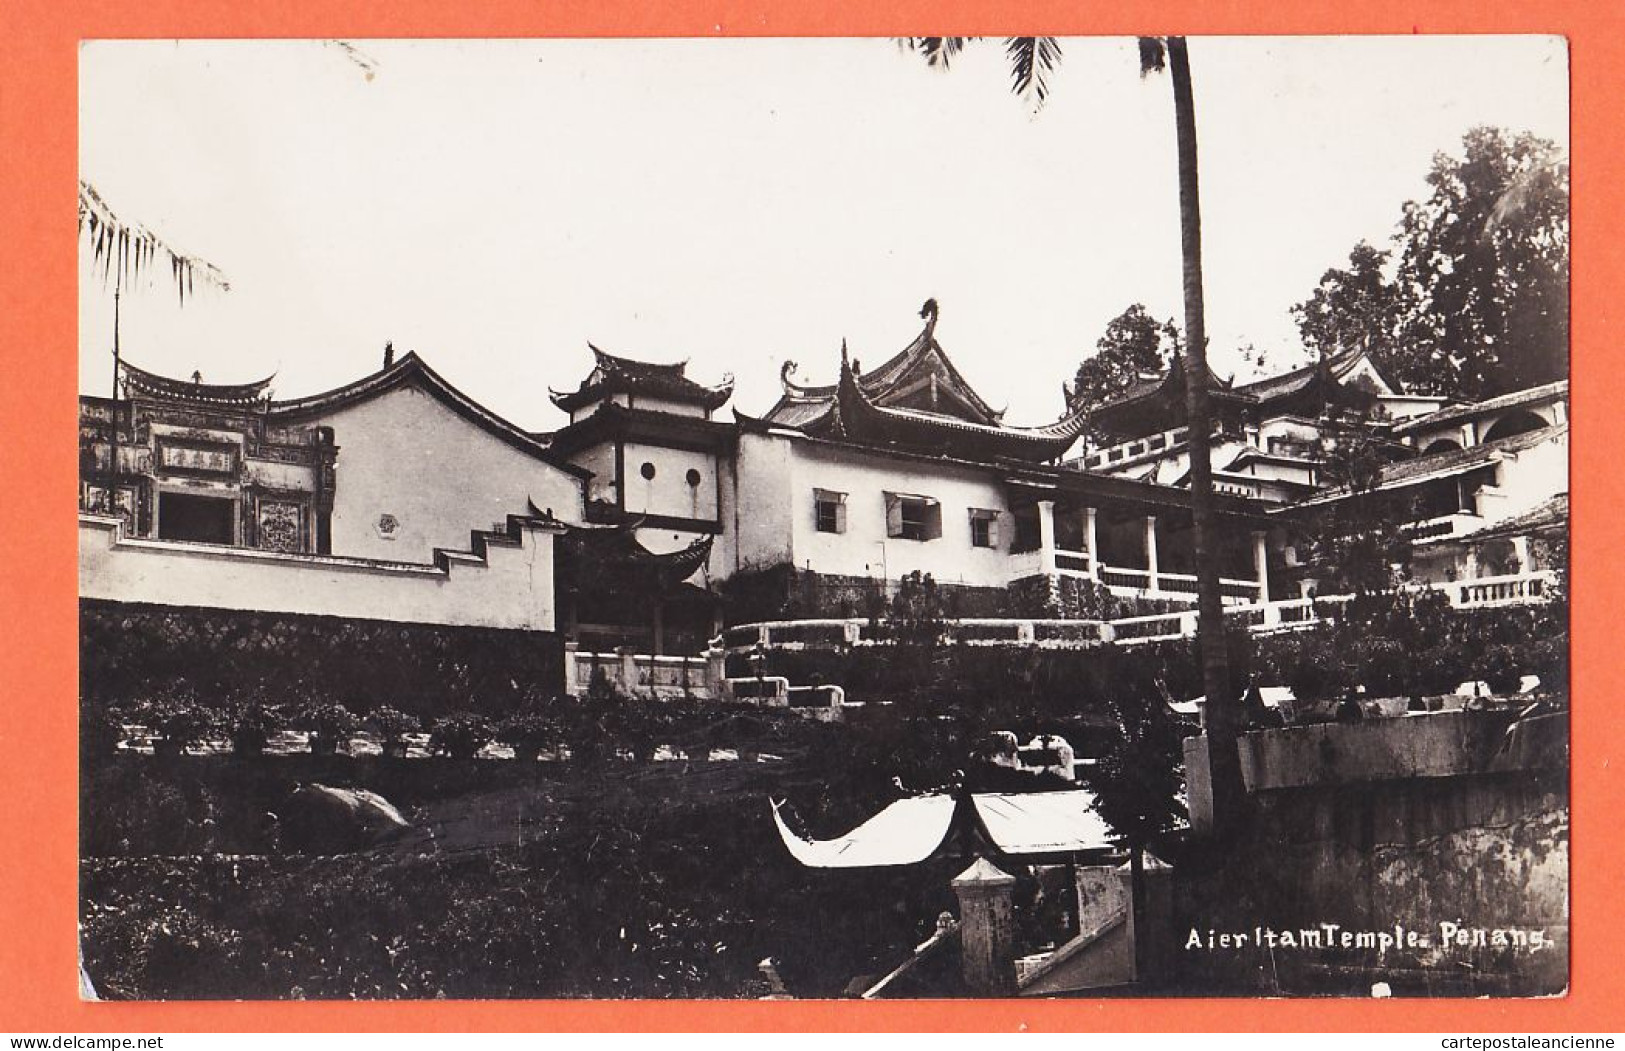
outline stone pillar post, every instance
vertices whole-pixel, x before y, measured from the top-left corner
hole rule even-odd
[[[707,674],[707,693],[713,700],[725,700],[726,658],[726,650],[718,646],[712,646],[706,650]]]
[[[968,993],[981,996],[1012,996],[1017,990],[1014,956],[1013,891],[1016,880],[986,859],[979,858],[950,884],[960,902],[962,974]]]
[[[1097,510],[1094,506],[1084,508],[1084,534],[1085,544],[1089,554],[1089,578],[1098,581],[1100,577],[1100,566],[1099,549],[1097,539],[1098,531]]]
[[[1252,531],[1253,551],[1255,578],[1258,583],[1258,602],[1263,603],[1268,603],[1270,595],[1267,562],[1267,531]]]
[[[1145,520],[1145,541],[1147,584],[1147,589],[1153,591],[1160,589],[1156,526],[1157,518],[1153,515],[1146,515]]]
[[[636,660],[636,651],[634,647],[624,646],[617,648],[619,685],[624,693],[629,697],[635,696],[639,680],[639,675]]]
[[[1516,564],[1516,572],[1521,574],[1531,572],[1534,568],[1530,553],[1529,538],[1526,534],[1511,538],[1511,543],[1513,548]]]
[[[1040,570],[1043,574],[1053,576],[1056,571],[1055,551],[1056,535],[1054,520],[1055,501],[1050,500],[1042,500],[1035,502],[1038,514],[1039,538]]]
[[[564,693],[569,696],[579,696],[584,690],[584,685],[579,680],[579,672],[577,660],[579,645],[578,641],[565,641],[564,646]]]

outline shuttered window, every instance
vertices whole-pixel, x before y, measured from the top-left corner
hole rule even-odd
[[[889,538],[925,541],[941,538],[941,505],[932,498],[905,494],[886,493],[887,534]]]
[[[981,548],[998,548],[1000,542],[999,535],[999,512],[995,510],[981,509],[968,509],[971,546]]]
[[[848,494],[820,489],[814,489],[815,527],[816,531],[826,533],[841,534],[846,532],[846,501]]]

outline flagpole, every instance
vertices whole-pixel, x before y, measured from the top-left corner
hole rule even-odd
[[[120,414],[119,391],[119,374],[121,365],[120,342],[120,299],[122,283],[122,267],[116,280],[114,293],[113,374],[108,490],[109,513],[118,516],[119,442]],[[135,527],[133,508],[129,528],[133,534]]]

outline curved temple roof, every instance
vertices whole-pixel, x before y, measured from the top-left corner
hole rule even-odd
[[[947,844],[958,826],[1001,854],[1014,857],[1063,855],[1116,849],[1116,836],[1098,813],[1095,794],[1085,789],[1049,792],[938,794],[898,799],[846,835],[828,840],[803,839],[791,830],[780,812],[781,803],[772,803],[773,818],[785,846],[798,862],[811,868],[852,868],[904,866],[925,862]]]
[[[933,336],[938,313],[935,301],[928,301],[921,313],[927,322],[919,336],[900,352],[875,369],[864,373],[843,346],[840,376],[836,385],[803,387],[790,379],[797,365],[787,361],[780,375],[784,394],[761,421],[802,430],[809,435],[936,452],[972,460],[1014,459],[1033,463],[1059,459],[1083,432],[1087,415],[1076,411],[1051,424],[1031,429],[1005,425],[1002,410],[994,410],[970,387]]]
[[[610,354],[590,344],[596,365],[575,391],[550,390],[551,401],[562,410],[570,411],[616,393],[642,394],[700,406],[708,410],[719,408],[732,396],[733,380],[729,375],[719,384],[708,387],[686,377],[687,361],[672,363],[649,363]]]
[[[250,407],[266,402],[270,396],[269,386],[275,375],[248,383],[231,385],[205,384],[200,380],[181,380],[146,371],[120,360],[120,376],[126,392],[132,396],[141,395],[168,400],[177,400],[238,407]]]

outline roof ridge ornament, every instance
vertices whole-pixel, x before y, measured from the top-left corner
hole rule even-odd
[[[919,316],[927,321],[924,335],[927,340],[933,338],[934,331],[939,315],[939,305],[935,297],[926,299],[920,310]]]

